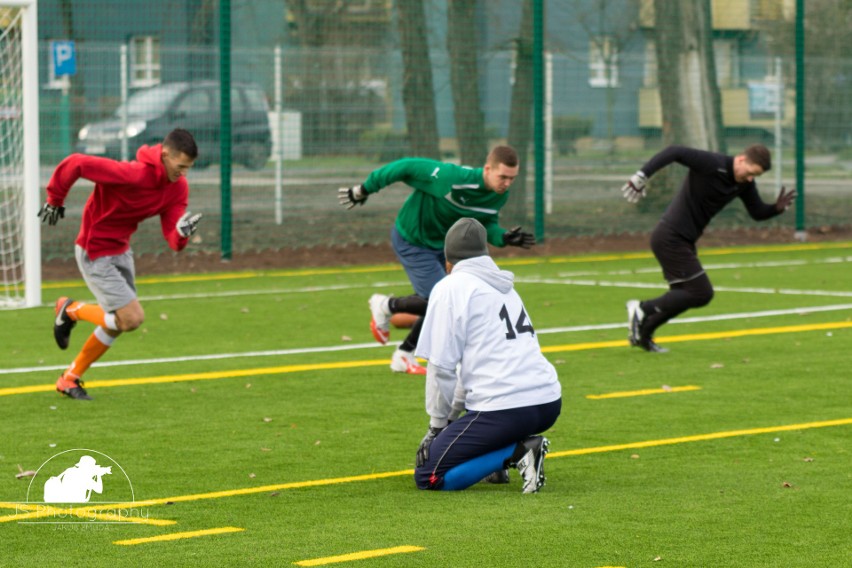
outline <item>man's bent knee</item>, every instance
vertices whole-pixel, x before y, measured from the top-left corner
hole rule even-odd
[[[115,312],[117,325],[120,331],[125,332],[134,330],[138,328],[144,323],[145,315],[143,310],[138,302],[134,302],[122,308]]]
[[[702,285],[690,286],[687,290],[690,296],[690,301],[691,307],[696,308],[708,305],[712,300],[714,296],[713,286],[707,283]]]
[[[118,318],[118,316],[116,320],[120,331],[125,332],[133,331],[139,328],[144,322],[144,316],[140,317],[130,317]]]

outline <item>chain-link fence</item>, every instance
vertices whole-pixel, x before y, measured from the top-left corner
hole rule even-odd
[[[621,0],[543,1],[544,20],[536,22],[531,8],[540,0],[415,0],[305,1],[233,0],[229,14],[222,14],[218,1],[199,0],[155,6],[135,0],[43,0],[39,3],[42,185],[46,184],[55,165],[72,151],[132,160],[139,145],[156,143],[175,125],[193,131],[203,152],[190,175],[190,208],[205,215],[193,250],[220,251],[222,214],[230,217],[233,251],[383,242],[409,189],[401,185],[386,189],[362,207],[347,212],[337,204],[336,188],[361,183],[372,169],[404,155],[424,155],[480,167],[486,147],[505,142],[530,149],[521,167],[526,175],[513,189],[505,223],[535,225],[536,153],[544,153],[544,228],[546,238],[651,230],[673,191],[662,187],[638,209],[622,201],[619,189],[628,176],[668,142],[702,146],[700,138],[680,139],[660,96],[677,70],[665,66],[666,51],[658,43],[672,36],[656,24],[651,1]],[[779,185],[795,186],[796,56],[793,1],[754,0],[747,2],[707,1],[713,19],[702,28],[683,14],[678,30],[703,40],[706,50],[694,56],[712,61],[722,136],[706,145],[733,155],[750,143],[763,142],[773,151],[775,168],[758,180],[765,200],[772,200]],[[848,225],[852,199],[847,188],[852,162],[852,59],[844,50],[852,38],[852,26],[842,25],[809,40],[800,59],[805,71],[806,226]],[[221,203],[220,32],[223,17],[231,30],[232,185],[230,207]],[[92,185],[80,181],[68,197],[66,220],[42,231],[44,258],[71,257],[79,216]],[[850,22],[852,8],[839,0],[819,0],[806,14],[806,31],[824,19]],[[158,220],[148,220],[132,241],[137,254],[165,250]],[[74,76],[57,75],[56,41],[73,41]],[[751,226],[743,207],[732,205],[710,227]],[[532,64],[536,33],[543,38],[543,65],[537,77]],[[769,222],[794,229],[793,215]],[[533,114],[535,96],[543,98],[543,114]],[[537,128],[543,132],[544,147],[535,143]],[[690,77],[679,77],[681,89]]]

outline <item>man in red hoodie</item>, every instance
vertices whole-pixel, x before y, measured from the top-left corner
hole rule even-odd
[[[57,392],[75,399],[90,400],[81,380],[83,373],[103,355],[121,333],[137,329],[144,322],[144,311],[136,296],[134,262],[129,240],[141,222],[153,216],[160,216],[163,236],[173,250],[180,251],[185,248],[191,235],[196,231],[201,214],[192,215],[187,209],[189,190],[185,175],[199,155],[193,135],[183,129],[174,129],[161,144],[140,147],[134,162],[119,162],[106,158],[73,153],[58,165],[47,186],[47,201],[38,213],[42,221],[54,226],[64,215],[64,201],[73,184],[81,178],[94,182],[95,186],[83,209],[82,221],[75,248],[78,267],[89,289],[97,300],[96,306],[61,296],[55,306],[54,338],[61,349],[67,349],[71,331],[78,321],[87,321],[97,326],[73,362],[56,383]]]

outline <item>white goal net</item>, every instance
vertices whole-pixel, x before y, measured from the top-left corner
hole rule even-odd
[[[39,200],[38,157],[37,29],[35,1],[0,1],[0,308],[36,306],[41,304],[40,277],[40,237],[37,214]]]

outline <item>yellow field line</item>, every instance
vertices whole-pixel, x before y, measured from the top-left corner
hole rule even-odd
[[[271,277],[291,277],[325,275],[361,274],[381,272],[397,272],[403,269],[398,265],[380,265],[374,266],[339,268],[314,268],[286,270],[212,273],[189,275],[169,275],[137,278],[137,284],[148,284],[194,282]],[[733,247],[702,249],[701,256],[711,256],[758,253],[813,251],[852,248],[852,243],[841,242],[839,243],[817,243],[763,246]],[[505,266],[516,266],[540,264],[563,263],[604,262],[638,259],[650,259],[654,256],[649,252],[626,253],[571,257],[544,257],[498,258],[498,264]],[[86,285],[82,280],[42,283],[42,289],[50,289]]]
[[[329,564],[353,561],[396,554],[415,552],[425,550],[424,547],[405,545],[391,548],[379,549],[370,550],[328,557],[305,560],[294,562],[294,564],[301,566],[321,566]]]
[[[800,325],[750,329],[671,336],[665,336],[656,338],[657,343],[672,343],[677,342],[732,338],[740,337],[812,331],[852,328],[852,322],[832,322],[828,323]],[[577,351],[628,346],[628,340],[610,340],[612,341],[592,342],[542,347],[541,352],[546,353],[551,353],[571,351]]]
[[[255,271],[224,273],[206,273],[190,275],[170,275],[143,277],[136,279],[136,284],[187,283],[230,280],[240,280],[270,277],[289,277],[348,274],[366,274],[380,272],[393,272],[402,271],[402,267],[398,265],[382,265],[365,267],[314,269],[303,269],[276,271]],[[45,283],[42,284],[42,289],[55,289],[73,286],[85,286],[85,282],[81,280],[70,280]]]
[[[202,380],[210,380],[301,372],[387,365],[391,361],[384,359],[370,360],[292,365],[235,370],[195,373],[137,378],[85,381],[86,388],[105,388],[180,382]],[[656,339],[660,343],[668,343],[788,333],[852,328],[852,322],[830,322],[832,323],[812,324],[703,333],[660,337]],[[628,340],[611,340],[613,341],[594,342],[542,347],[541,352],[546,353],[568,352],[628,346]],[[4,396],[55,391],[54,384],[0,388],[0,396]]]
[[[365,367],[390,364],[390,359],[308,364],[301,364],[238,370],[206,372],[152,377],[85,381],[85,388],[103,388],[181,382],[189,381],[247,377],[259,375],[291,373],[309,371]],[[19,387],[12,387],[0,389],[0,396],[41,392],[50,392],[55,390],[55,385],[34,385]]]
[[[161,505],[168,503],[186,502],[271,492],[295,489],[299,489],[364,481],[369,481],[394,477],[414,475],[413,469],[399,471],[375,473],[352,476],[284,483],[255,487],[249,487],[237,489],[153,499],[141,501],[135,501],[133,505],[139,507]],[[87,507],[92,510],[109,510],[117,508],[127,508],[127,504],[98,504]],[[5,517],[0,517],[0,522],[4,521]]]
[[[689,334],[674,336],[662,337],[658,340],[669,343],[699,340],[722,339],[752,336],[827,330],[841,329],[846,328],[852,328],[852,322],[836,322],[817,324],[810,324],[761,328],[755,328],[721,332],[712,332],[697,334]]]
[[[160,505],[168,503],[195,501],[294,489],[324,486],[413,475],[414,469],[403,470],[334,478],[293,482],[262,486],[145,500],[121,504],[98,504],[79,509],[81,510],[101,511],[122,508]],[[548,459],[642,448],[646,448],[751,435],[848,425],[852,425],[852,417],[833,420],[718,432],[664,439],[653,440],[552,452],[547,455]],[[0,517],[0,523],[17,520],[14,515]]]
[[[120,545],[135,545],[154,542],[159,542],[170,541],[203,536],[239,532],[243,531],[246,529],[234,527],[221,527],[216,528],[165,534],[156,536],[114,541],[113,544]]]
[[[615,392],[596,395],[586,395],[585,398],[592,400],[619,398],[641,396],[657,394],[661,394],[701,390],[700,386],[689,386],[675,387],[648,389]]]
[[[657,440],[653,440],[622,444],[553,452],[549,453],[546,457],[553,458],[584,455],[616,451],[654,447],[684,443],[713,440],[735,437],[798,430],[846,425],[852,424],[852,418],[824,421],[769,427],[727,431],[696,435]]]
[[[702,249],[701,256],[715,256],[739,254],[810,251],[852,248],[852,243],[844,242],[842,243],[820,243],[767,246],[755,246]],[[625,260],[654,258],[651,252],[636,252],[634,253],[626,253],[580,257],[552,257],[542,262],[561,263],[604,262]]]

